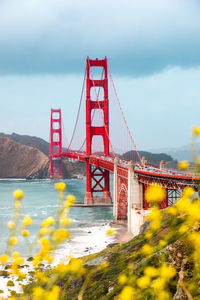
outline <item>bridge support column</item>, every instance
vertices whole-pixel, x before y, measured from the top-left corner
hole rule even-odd
[[[138,180],[134,171],[134,163],[132,160],[129,164],[128,175],[128,225],[128,231],[133,233],[132,222],[133,224],[132,215],[133,217],[132,210],[132,209],[139,210],[143,209],[142,208],[143,198],[143,193],[142,186],[143,185],[139,184]]]

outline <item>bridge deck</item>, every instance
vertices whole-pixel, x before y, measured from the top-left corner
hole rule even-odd
[[[150,165],[144,165],[137,163],[135,165],[135,172],[141,175],[146,176],[158,177],[167,179],[172,179],[180,181],[184,180],[193,182],[199,180],[200,180],[200,176],[191,173],[187,173],[165,169],[160,169],[157,167]],[[88,162],[91,164],[114,173],[114,158],[112,157],[107,157],[99,155],[92,155],[88,157],[86,154],[77,152],[62,152],[61,154],[55,155],[54,155],[53,159],[68,158],[82,162]],[[126,178],[128,178],[128,169],[129,161],[127,161],[123,159],[119,159],[118,170],[118,174]]]

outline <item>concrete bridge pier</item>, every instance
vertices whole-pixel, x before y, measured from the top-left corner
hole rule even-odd
[[[117,222],[117,213],[118,197],[118,187],[117,172],[119,160],[119,158],[115,157],[114,162],[114,170],[113,187],[113,221],[116,222]]]
[[[138,177],[134,171],[134,162],[130,160],[129,164],[128,175],[128,207],[127,222],[128,232],[132,233],[133,235],[134,236],[140,233],[140,228],[144,223],[146,219],[146,215],[149,213],[143,209],[144,197],[144,188],[142,184],[138,181]]]
[[[134,236],[138,234],[141,226],[145,221],[148,211],[143,209],[144,197],[144,188],[143,184],[138,181],[138,176],[134,170],[134,162],[132,161],[129,162],[128,173],[128,177],[126,181],[120,173],[119,159],[115,157],[114,164],[114,171],[113,194],[113,220],[115,223],[122,222],[127,222],[127,228],[128,232],[134,235]],[[119,213],[123,211],[123,214]]]

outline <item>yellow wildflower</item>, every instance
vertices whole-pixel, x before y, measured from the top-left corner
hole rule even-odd
[[[119,284],[123,285],[124,284],[127,282],[127,276],[125,274],[121,274],[120,276],[119,274],[118,280]]]
[[[192,219],[192,224],[195,221],[200,221],[200,202],[198,201],[194,202],[191,205],[188,213],[189,215]]]
[[[185,195],[185,197],[192,198],[194,196],[194,192],[195,192],[193,188],[191,187],[188,187],[184,188],[184,189],[182,194],[184,198]]]
[[[47,292],[47,296],[46,299],[49,300],[58,300],[59,298],[60,291],[60,287],[55,285],[54,285],[51,291],[49,292]]]
[[[18,239],[15,237],[10,237],[9,240],[9,244],[14,246],[15,245],[18,243]]]
[[[46,218],[48,219],[43,220],[42,225],[41,223],[41,227],[46,227],[50,226],[54,224],[54,218],[50,216],[51,217]]]
[[[143,276],[139,278],[138,278],[136,282],[137,282],[138,288],[139,286],[142,290],[143,289],[147,288],[150,284],[150,277],[148,276]]]
[[[22,224],[24,227],[32,225],[33,221],[31,217],[28,215],[26,216],[24,216],[23,223]]]
[[[58,264],[57,267],[56,265],[54,269],[55,273],[58,273],[59,275],[59,277],[65,277],[67,272],[69,272],[70,268],[69,265],[66,265],[62,263]]]
[[[51,248],[51,244],[49,240],[45,237],[44,237],[39,240],[39,241],[44,250],[49,251]]]
[[[150,229],[154,231],[155,231],[160,228],[161,224],[160,220],[156,219],[152,221],[151,220]]]
[[[192,128],[193,135],[197,136],[200,135],[200,126],[195,126],[197,127],[193,127],[193,130]]]
[[[104,269],[108,268],[109,264],[106,260],[105,262],[101,264],[101,269]]]
[[[182,234],[188,231],[188,226],[183,224],[183,225],[180,226],[179,231],[181,234]]]
[[[41,228],[39,232],[39,236],[41,236],[45,235],[49,233],[49,229],[48,229],[44,227],[45,228]]]
[[[9,221],[7,224],[7,226],[10,230],[14,229],[16,225],[15,224],[13,221]]]
[[[134,289],[130,286],[129,285],[125,286],[119,296],[119,300],[133,300],[134,293]]]
[[[192,242],[195,248],[196,248],[200,249],[200,233],[198,232],[192,232],[189,237],[189,238]]]
[[[28,237],[29,235],[29,231],[27,230],[22,230],[21,233],[24,237]]]
[[[24,194],[22,190],[20,189],[18,189],[14,191],[13,194],[14,198],[17,200],[21,200],[23,198]]]
[[[56,189],[60,192],[64,192],[64,191],[66,188],[66,184],[63,182],[58,182],[60,183],[57,183],[54,185],[55,189]]]
[[[42,288],[38,286],[39,287],[35,287],[33,290],[33,300],[41,300],[45,298],[43,297],[45,292],[43,289],[44,288]]]
[[[180,161],[177,166],[179,166],[177,167],[181,170],[187,169],[189,165],[189,162],[185,160],[181,161]]]
[[[13,265],[18,265],[16,266],[23,264],[24,262],[24,258],[20,257],[16,258],[13,260]]]
[[[175,205],[179,211],[179,212],[188,213],[189,213],[192,203],[191,202],[188,198],[184,197],[180,199],[176,202],[176,204]]]
[[[167,300],[171,299],[171,298],[170,294],[166,291],[162,290],[158,292],[160,293],[157,294],[156,300]]]
[[[44,275],[44,273],[40,271],[36,271],[34,275],[36,277],[34,278],[41,279]]]
[[[144,273],[146,276],[151,277],[157,277],[159,273],[159,272],[156,268],[149,266],[145,268]]]
[[[146,200],[151,203],[152,202],[161,202],[164,198],[166,193],[165,191],[160,185],[156,184],[152,184],[148,186],[146,191],[145,196]]]
[[[171,266],[169,264],[169,266],[165,264],[163,264],[160,269],[160,274],[161,278],[165,278],[163,279],[169,280],[174,277],[176,273],[175,269]]]
[[[8,259],[9,258],[7,254],[3,254],[0,256],[0,260],[2,264],[3,264],[7,263]]]
[[[59,229],[55,232],[55,240],[58,244],[59,243],[65,240],[70,237],[69,231],[63,228]]]
[[[106,232],[107,235],[111,235],[115,233],[115,230],[113,228],[109,227],[109,228]]]
[[[150,227],[151,230],[156,231],[159,227],[160,229],[161,221],[163,217],[162,211],[157,207],[153,207],[152,210],[152,211],[148,217],[148,218],[151,222]]]
[[[148,255],[147,256],[152,254],[154,250],[154,248],[148,244],[145,244],[142,248],[142,250],[141,250],[144,255]]]
[[[148,239],[150,239],[152,236],[152,232],[148,231],[145,233],[145,237]]]
[[[159,243],[160,248],[161,247],[165,247],[167,244],[168,243],[164,240],[160,240]]]
[[[167,208],[167,213],[173,215],[173,216],[177,215],[177,209],[173,206]]]
[[[12,253],[13,258],[15,259],[20,257],[20,253],[17,251],[16,251]]]
[[[60,221],[63,226],[68,226],[72,224],[72,222],[70,218],[68,217],[64,217],[60,219],[62,220]]]
[[[66,199],[65,205],[67,208],[72,206],[74,203],[76,199],[73,195],[68,195]]]
[[[165,280],[163,278],[159,278],[157,279],[152,282],[152,285],[153,289],[158,290],[160,292],[165,286]]]
[[[33,264],[34,267],[38,265],[40,263],[41,259],[41,255],[38,253],[34,255]]]
[[[70,261],[69,266],[69,270],[74,274],[80,275],[84,274],[85,270],[83,267],[83,260],[80,258],[72,258]]]

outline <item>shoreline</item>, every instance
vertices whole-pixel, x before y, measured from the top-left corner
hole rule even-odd
[[[114,239],[116,243],[123,244],[129,241],[133,238],[133,234],[129,233],[127,229],[127,225],[125,224],[121,224],[111,223],[111,227],[112,225],[116,230],[114,235]]]

